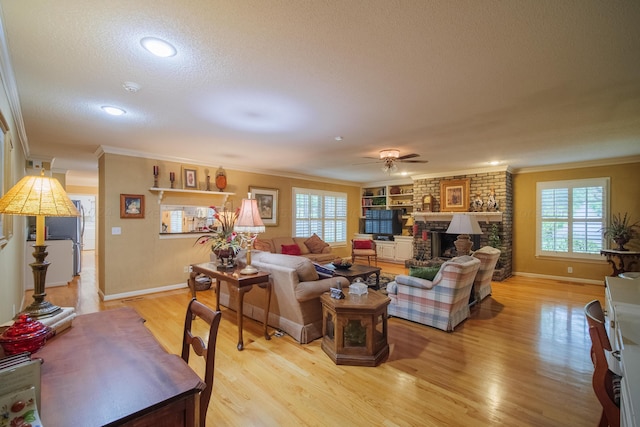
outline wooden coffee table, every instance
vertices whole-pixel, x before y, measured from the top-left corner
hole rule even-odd
[[[320,296],[323,308],[323,335],[321,348],[337,365],[376,366],[389,356],[389,347],[387,339],[387,309],[390,299],[376,291],[371,290],[366,294],[362,295],[346,294],[344,299],[337,299],[331,298],[328,292]]]
[[[366,265],[354,264],[348,269],[341,269],[335,268],[332,264],[328,264],[326,267],[334,270],[335,275],[347,278],[351,282],[356,278],[360,277],[367,283],[367,278],[373,274],[377,275],[376,276],[376,282],[373,288],[375,289],[379,289],[379,280],[380,276],[381,268],[368,266]]]

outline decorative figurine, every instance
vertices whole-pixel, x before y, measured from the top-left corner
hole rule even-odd
[[[483,200],[481,198],[480,193],[476,193],[476,196],[472,203],[472,208],[473,212],[480,212],[482,211],[482,207],[484,204]]]
[[[491,190],[489,194],[489,198],[487,202],[487,211],[495,212],[498,211],[499,206],[497,201],[495,197],[495,193],[494,188],[491,188]]]

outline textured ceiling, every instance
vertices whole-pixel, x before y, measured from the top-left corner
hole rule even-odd
[[[553,164],[640,155],[640,1],[603,2],[598,0],[429,1],[246,0],[194,1],[0,0],[6,45],[18,92],[27,140],[23,142],[32,157],[55,157],[55,168],[96,172],[98,147],[229,168],[311,175],[360,182],[394,179],[364,157],[376,157],[379,149],[396,148],[403,154],[418,153],[427,164],[402,163],[397,171],[417,175],[486,168],[492,159],[516,169]],[[177,56],[158,59],[141,48],[139,40],[147,35],[162,38],[177,46]],[[106,104],[120,106],[128,112],[122,117],[109,117],[98,108]],[[128,80],[142,87],[136,94],[125,91],[121,85]]]

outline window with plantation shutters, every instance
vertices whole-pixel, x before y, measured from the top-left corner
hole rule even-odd
[[[346,244],[347,201],[347,197],[346,193],[341,193],[307,189],[301,188],[293,188],[294,210],[293,237],[308,237],[315,233],[325,241],[330,244]]]
[[[608,214],[608,200],[609,178],[595,178],[591,179],[544,182],[537,183],[537,229],[536,256],[546,256],[600,259],[600,250],[604,249],[606,243],[602,235],[602,230],[607,222]]]

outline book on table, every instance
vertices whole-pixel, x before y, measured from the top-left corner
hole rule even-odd
[[[7,396],[33,388],[33,393],[36,405],[40,408],[41,364],[42,360],[38,358],[31,359],[31,355],[28,351],[0,359],[0,397],[12,398]]]

